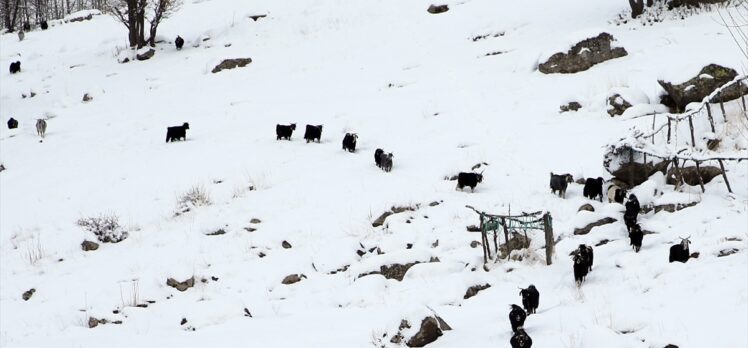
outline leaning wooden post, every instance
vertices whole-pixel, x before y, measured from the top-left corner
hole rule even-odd
[[[546,261],[547,265],[552,265],[552,259],[554,251],[554,241],[552,225],[552,218],[549,212],[543,215],[543,220],[545,236],[546,248]]]
[[[671,120],[669,116],[667,122],[668,126],[667,139],[667,143],[670,144],[671,138]]]
[[[744,112],[745,110],[746,112],[746,107],[745,94],[743,94],[742,96],[741,94],[741,99]]]
[[[720,107],[723,117],[725,123],[727,123],[727,118],[725,109],[723,101],[721,99],[720,103]]]
[[[722,173],[724,179],[729,192],[732,193],[731,187],[727,177],[726,174],[725,168],[721,159],[718,160]]]
[[[677,156],[673,158],[675,177],[676,182],[675,187],[676,192],[680,187],[682,180],[682,174],[681,174]]]
[[[714,122],[711,111],[710,104],[706,102],[706,106],[708,118],[710,122],[711,130],[714,134],[715,130],[715,127]]]
[[[696,160],[694,160],[697,172],[697,175],[702,192],[705,192],[705,189],[703,179],[701,175],[700,168],[700,162]]]
[[[488,247],[487,239],[486,234],[484,223],[484,218],[483,214],[480,214],[480,226],[482,241],[482,246],[484,258],[484,264],[488,264],[488,256],[486,248]]]
[[[691,140],[692,140],[691,145],[691,147],[695,147],[695,143],[694,128],[692,118],[692,116],[689,116],[688,118],[690,130]]]
[[[496,255],[498,256],[499,252],[498,244],[497,239],[498,239],[497,234],[498,234],[496,230],[493,230],[493,241]],[[493,223],[492,226],[494,226]],[[497,224],[496,226],[498,227]]]
[[[654,132],[655,128],[656,119],[656,115],[658,114],[654,113],[653,118],[652,127],[652,131]],[[651,141],[653,146],[655,143],[655,135],[652,133]]]
[[[509,236],[505,218],[501,218],[501,223],[504,233],[505,239],[505,243],[508,243],[509,241]]]

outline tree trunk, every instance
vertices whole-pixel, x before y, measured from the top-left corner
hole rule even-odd
[[[636,18],[640,16],[643,12],[644,6],[644,0],[629,0],[629,2],[632,12],[632,18]]]

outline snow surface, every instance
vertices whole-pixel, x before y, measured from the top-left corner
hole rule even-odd
[[[622,1],[578,1],[532,0],[509,3],[484,0],[450,2],[450,12],[431,16],[426,1],[250,1],[213,0],[188,2],[159,28],[161,38],[185,37],[185,48],[177,52],[169,42],[159,45],[154,59],[117,64],[127,42],[124,27],[106,15],[28,33],[22,43],[13,34],[0,35],[0,66],[21,59],[22,73],[0,75],[0,115],[20,120],[18,130],[0,129],[0,229],[0,347],[227,347],[245,345],[264,347],[373,347],[384,333],[395,334],[401,319],[436,312],[453,328],[429,347],[508,347],[511,332],[507,317],[510,303],[521,303],[516,289],[534,283],[541,293],[539,313],[528,318],[525,327],[537,347],[662,347],[670,343],[682,347],[748,347],[748,163],[726,164],[734,194],[728,194],[721,176],[706,185],[706,193],[693,186],[676,193],[657,176],[634,190],[644,202],[701,202],[680,212],[641,215],[642,228],[651,232],[638,255],[629,246],[622,220],[574,237],[578,206],[590,202],[603,216],[621,214],[622,206],[583,199],[581,185],[571,184],[564,200],[548,192],[548,172],[571,173],[576,177],[609,177],[602,168],[604,145],[626,135],[631,127],[650,128],[651,119],[610,118],[604,111],[605,95],[613,87],[632,86],[654,101],[661,92],[656,80],[685,81],[711,62],[739,68],[744,63],[725,28],[709,13],[647,27],[608,24],[629,5]],[[544,239],[540,232],[530,232],[532,259],[521,262],[499,260],[484,271],[481,249],[469,246],[481,237],[464,229],[479,222],[466,204],[497,213],[544,210],[552,213],[557,250],[551,266],[544,265]],[[610,32],[630,54],[574,75],[544,75],[535,70],[539,57],[588,33]],[[113,212],[129,232],[129,239],[84,253],[79,244],[95,237],[74,224],[79,218]],[[605,238],[611,242],[595,248],[595,268],[581,288],[575,287],[568,253],[581,243],[596,245]],[[444,177],[468,170],[479,161],[489,163],[476,193],[458,192]],[[213,203],[175,217],[176,198],[197,184],[205,188]],[[668,247],[689,234],[699,257],[684,264],[667,262]],[[388,263],[421,261],[400,282],[377,275],[358,276]],[[394,170],[385,174],[373,165],[372,154],[377,147],[394,153]],[[209,71],[224,58],[252,57],[249,66],[212,75]],[[186,141],[164,144],[165,127],[190,123]],[[391,206],[421,206],[389,217],[385,226],[373,229],[370,222]],[[306,144],[302,139],[304,124],[324,124],[321,144]],[[299,126],[291,142],[275,140],[274,125],[294,122]],[[350,130],[360,135],[356,154],[342,152],[339,141]],[[572,116],[558,115],[558,109],[572,95],[586,106]],[[165,285],[167,277],[182,280],[195,276],[195,286],[182,293]],[[727,143],[745,151],[745,132],[725,129]],[[492,287],[465,301],[462,297],[469,286],[490,283]],[[41,143],[34,128],[36,118],[47,118],[47,135]],[[89,316],[124,322],[87,328]],[[307,277],[293,285],[280,284],[289,273]],[[500,32],[506,35],[472,42],[472,36]],[[717,258],[720,250],[738,248],[738,254]],[[20,295],[32,287],[37,290],[28,302]],[[248,15],[269,14],[255,23]],[[383,251],[356,255],[361,248]],[[497,49],[508,53],[484,58]],[[84,92],[95,98],[83,104]],[[224,235],[208,236],[219,228]]]

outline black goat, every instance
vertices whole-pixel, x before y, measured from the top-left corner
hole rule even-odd
[[[14,129],[18,127],[18,121],[11,117],[7,122],[7,125],[9,129]]]
[[[342,142],[342,149],[351,152],[355,152],[356,145],[358,136],[354,133],[346,133]]]
[[[391,153],[382,153],[380,156],[380,161],[381,169],[385,171],[386,172],[390,172],[392,168],[393,164],[393,154]]]
[[[591,199],[599,198],[599,201],[602,202],[603,194],[603,186],[604,180],[600,177],[596,178],[598,179],[588,178],[586,179],[585,184],[583,191],[584,197]]]
[[[588,267],[588,272],[591,272],[594,260],[594,252],[592,247],[584,244],[580,244],[578,248],[578,253],[582,255],[587,261]]]
[[[614,184],[609,187],[607,192],[609,200],[610,204],[611,203],[615,202],[623,204],[626,194],[626,190]]]
[[[171,142],[182,139],[182,140],[186,140],[186,130],[189,129],[189,125],[186,121],[183,125],[179,126],[167,127],[166,143]]]
[[[569,174],[556,175],[551,172],[550,175],[550,184],[551,192],[554,193],[558,192],[559,197],[565,198],[565,193],[569,183],[573,182],[573,177]]]
[[[48,24],[46,20],[43,20],[40,24],[41,29],[43,30],[47,30],[48,28]]]
[[[482,174],[474,173],[461,172],[458,174],[457,181],[456,190],[462,190],[466,186],[471,188],[471,192],[474,192],[474,188],[478,185],[477,184],[482,182],[483,178]]]
[[[671,263],[675,261],[681,262],[683,263],[687,262],[690,257],[690,252],[689,248],[690,240],[689,241],[690,236],[686,238],[681,238],[681,243],[677,244],[670,247],[669,260]]]
[[[539,305],[539,293],[535,286],[531,284],[527,289],[521,289],[520,294],[522,298],[522,303],[525,310],[527,311],[528,315],[536,313],[536,311]]]
[[[643,235],[644,237],[643,232],[639,224],[634,224],[629,231],[630,244],[634,249],[637,254],[640,250],[642,245]]]
[[[178,35],[174,42],[177,50],[181,50],[184,44],[184,39],[180,36]]]
[[[623,216],[624,222],[629,232],[632,228],[637,222],[638,215],[641,209],[639,202],[637,198],[634,194],[631,194],[628,200],[625,205],[625,212]]]
[[[374,155],[375,162],[377,166],[377,167],[381,168],[381,157],[383,153],[384,155],[384,150],[380,148],[377,148]]]
[[[532,348],[532,339],[527,334],[524,329],[520,329],[511,337],[510,342],[511,348]]]
[[[321,125],[307,125],[305,130],[304,139],[308,142],[306,143],[312,142],[316,140],[318,143],[320,142],[322,130],[323,126]]]
[[[277,140],[286,139],[290,141],[293,132],[296,128],[296,125],[297,124],[293,123],[289,125],[283,125],[277,124],[276,129]]]
[[[573,269],[575,281],[577,286],[581,286],[582,283],[589,272],[589,267],[585,258],[580,254],[578,253],[573,255]]]
[[[517,305],[513,304],[511,306],[511,310],[509,314],[509,318],[513,332],[517,333],[519,329],[522,329],[527,315],[523,309]]]
[[[9,69],[10,73],[13,74],[17,73],[21,71],[21,61],[11,62]]]

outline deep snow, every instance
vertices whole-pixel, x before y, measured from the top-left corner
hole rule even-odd
[[[565,201],[548,193],[548,172],[570,173],[577,177],[609,177],[602,168],[603,146],[627,135],[631,126],[650,127],[650,119],[609,118],[604,105],[611,90],[632,88],[651,102],[658,101],[658,78],[679,82],[694,76],[705,64],[716,63],[740,69],[746,64],[714,12],[648,26],[610,24],[627,6],[626,1],[450,1],[449,13],[428,15],[426,1],[210,1],[189,1],[159,29],[165,41],[180,35],[187,41],[182,52],[163,42],[151,61],[117,64],[127,39],[123,26],[105,15],[29,33],[21,43],[14,34],[0,35],[0,67],[21,59],[21,74],[0,73],[0,116],[20,120],[19,130],[0,129],[0,162],[8,169],[0,173],[0,347],[258,346],[263,347],[372,347],[385,332],[391,337],[401,320],[434,310],[453,327],[433,347],[510,346],[509,304],[520,303],[517,287],[535,284],[541,293],[540,308],[524,325],[537,347],[705,347],[748,347],[748,163],[727,166],[734,194],[729,195],[720,176],[709,184],[704,195],[697,186],[674,192],[659,175],[634,190],[642,204],[701,201],[697,206],[678,212],[641,215],[642,228],[652,231],[638,255],[629,246],[622,220],[577,237],[571,231],[588,218],[576,211],[584,202],[581,185],[571,185]],[[480,249],[469,245],[481,237],[464,229],[478,220],[465,204],[500,213],[543,210],[551,212],[558,241],[553,266],[545,266],[542,234],[532,233],[532,260],[493,262],[485,273]],[[630,54],[573,75],[545,75],[534,70],[540,59],[602,30],[611,33]],[[102,213],[116,213],[131,235],[125,241],[83,253],[79,243],[95,238],[74,224],[77,219]],[[574,285],[569,252],[581,243],[596,244],[605,238],[611,242],[595,248],[596,266],[580,290]],[[205,187],[214,203],[175,217],[176,198],[196,184]],[[474,193],[454,191],[454,182],[443,179],[486,161],[485,180]],[[375,275],[357,277],[392,262],[430,261],[433,256],[441,261],[414,265],[401,283]],[[685,264],[667,264],[668,246],[689,234],[700,257]],[[394,153],[394,171],[385,174],[373,165],[372,153],[379,147]],[[372,228],[370,222],[392,206],[419,204],[420,209],[388,217],[386,227]],[[248,67],[211,74],[210,70],[224,58],[252,57]],[[165,127],[190,123],[186,142],[164,144]],[[322,144],[306,144],[302,138],[305,124],[324,124]],[[299,125],[290,142],[275,140],[275,123]],[[182,280],[195,275],[196,286],[182,293],[165,285],[167,277]],[[622,205],[591,202],[599,216],[622,216]],[[357,153],[342,152],[340,142],[347,131],[359,133]],[[47,137],[40,143],[33,124],[40,117],[49,117]],[[492,287],[465,301],[467,287],[488,282]],[[559,115],[558,106],[577,99],[584,109]],[[88,329],[88,316],[124,321]],[[291,273],[303,273],[308,278],[291,286],[280,282]],[[361,245],[385,252],[357,256]],[[717,258],[721,249],[738,248],[738,254]],[[38,290],[27,303],[20,295],[31,288]],[[734,143],[745,144],[746,134],[736,130]],[[473,41],[474,36],[497,33],[504,35]],[[268,13],[268,17],[253,22],[248,16]],[[227,234],[206,236],[221,227]],[[133,306],[155,300],[146,309]],[[80,102],[85,92],[94,100]]]

